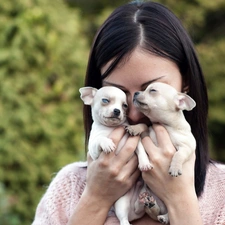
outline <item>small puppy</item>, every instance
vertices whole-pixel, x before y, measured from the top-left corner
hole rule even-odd
[[[191,156],[194,152],[196,147],[196,142],[194,137],[191,132],[191,129],[183,114],[183,110],[192,110],[196,104],[194,100],[189,96],[183,93],[178,92],[171,86],[167,84],[159,82],[154,82],[147,87],[145,91],[141,91],[134,93],[133,102],[137,109],[148,117],[152,123],[161,123],[167,130],[173,144],[177,151],[173,156],[168,173],[172,176],[175,177],[182,175],[182,166]],[[140,195],[140,200],[145,206],[146,212],[154,219],[156,219],[165,224],[169,222],[168,214],[166,212],[165,206],[149,189],[145,184]],[[149,129],[149,134],[153,142],[157,145],[156,137],[152,128],[147,128],[147,126],[143,124],[131,126],[125,128],[133,135],[137,135]]]
[[[113,142],[108,136],[112,132],[114,128],[125,124],[126,120],[126,112],[128,105],[127,106],[126,96],[124,92],[117,88],[111,87],[104,87],[98,90],[98,89],[90,87],[84,87],[79,89],[81,94],[81,98],[86,105],[91,105],[91,109],[93,122],[89,140],[88,147],[89,153],[93,160],[96,160],[101,152],[102,151],[108,153],[117,149]]]
[[[110,86],[106,86],[99,89],[94,88],[90,87],[84,87],[79,89],[81,94],[81,98],[86,105],[90,105],[92,114],[93,122],[88,145],[88,149],[89,153],[93,160],[97,159],[102,150],[106,153],[108,153],[115,150],[119,152],[126,141],[128,134],[124,135],[117,148],[113,142],[108,136],[116,128],[114,127],[122,126],[126,127],[128,125],[126,119],[126,112],[128,107],[125,93],[118,88]],[[141,189],[143,186],[143,181],[138,181],[135,186],[119,199],[116,202],[114,206],[116,215],[120,221],[120,225],[130,225],[129,221],[134,220],[143,216],[145,212],[144,205],[140,202],[138,197]],[[147,170],[152,168],[147,155],[142,145],[141,149],[135,149],[138,156],[139,163],[139,167],[142,171]]]

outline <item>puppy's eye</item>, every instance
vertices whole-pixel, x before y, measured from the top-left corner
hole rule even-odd
[[[103,98],[102,101],[103,103],[108,104],[109,102],[109,100],[105,98]]]
[[[127,109],[128,107],[128,106],[125,102],[123,105],[123,108]]]
[[[158,91],[156,89],[152,88],[152,90],[151,88],[149,92],[152,93]]]

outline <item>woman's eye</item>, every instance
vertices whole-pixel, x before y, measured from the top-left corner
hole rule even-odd
[[[109,102],[109,100],[105,98],[103,98],[102,101],[103,103],[108,104]]]
[[[124,102],[123,106],[126,110],[128,107],[129,106],[125,103]]]

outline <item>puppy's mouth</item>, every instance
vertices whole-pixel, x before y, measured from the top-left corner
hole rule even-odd
[[[110,126],[117,126],[123,123],[125,121],[120,118],[121,117],[115,116],[111,116],[109,117],[103,117],[103,121],[105,125]]]
[[[121,119],[117,116],[112,116],[110,117],[104,117],[104,119],[109,120],[119,120]]]
[[[133,99],[133,102],[136,107],[139,108],[147,109],[148,108],[148,104],[145,103],[140,101],[141,100],[135,99]]]

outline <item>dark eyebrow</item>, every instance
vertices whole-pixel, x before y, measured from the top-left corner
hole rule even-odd
[[[121,89],[122,89],[126,88],[121,85],[113,83],[103,80],[103,82],[102,80],[103,85],[110,86],[114,86]],[[156,78],[152,80],[146,82],[141,85],[141,88],[144,88],[150,84],[154,82],[159,80],[165,76],[161,76],[161,77]]]
[[[102,84],[103,82],[103,85],[109,86],[113,86],[121,89],[123,89],[125,88],[121,85],[120,85],[106,81],[103,80]]]
[[[140,86],[143,88],[147,86],[152,83],[157,81],[164,77],[165,76],[161,76],[161,77],[156,78],[152,80],[148,81]]]

